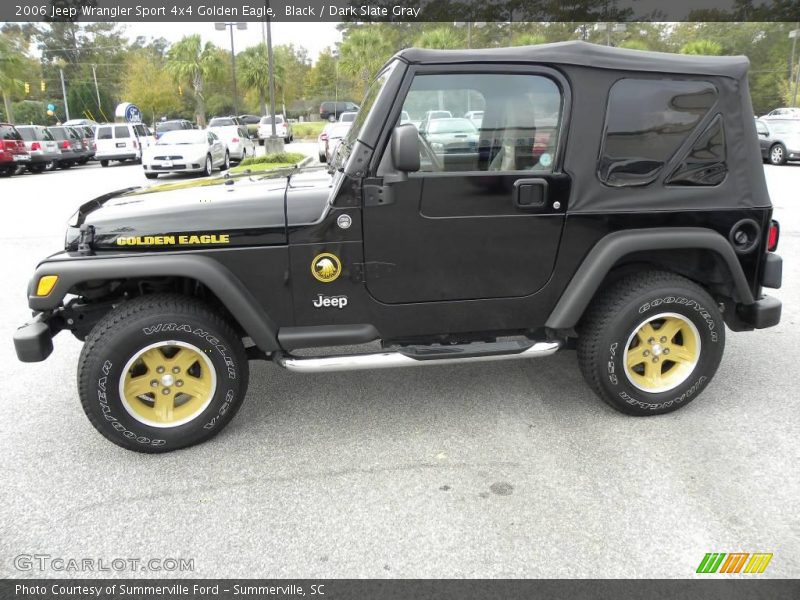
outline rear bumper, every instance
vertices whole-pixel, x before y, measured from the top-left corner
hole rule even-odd
[[[60,159],[61,155],[60,153],[41,153],[39,154],[31,154],[31,164],[36,165],[40,164],[44,164],[52,162],[56,162]]]
[[[46,317],[44,313],[38,312],[32,320],[17,329],[13,336],[14,345],[18,359],[22,362],[37,362],[44,361],[53,351],[53,337],[61,328],[54,328],[55,321]]]
[[[93,157],[97,160],[115,160],[134,159],[138,159],[139,157],[138,153],[134,152],[96,152]]]
[[[737,305],[736,310],[737,316],[740,321],[750,327],[757,329],[762,329],[774,326],[780,322],[782,307],[781,301],[775,297],[764,295],[753,304],[745,305]]]

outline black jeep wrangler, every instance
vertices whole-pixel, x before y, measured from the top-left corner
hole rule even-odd
[[[39,264],[27,292],[34,319],[15,334],[16,351],[22,361],[42,361],[52,352],[52,336],[66,328],[85,343],[77,370],[81,405],[95,427],[116,445],[144,452],[163,452],[201,442],[215,435],[232,419],[246,395],[249,359],[262,358],[288,369],[307,373],[540,357],[574,346],[587,384],[612,407],[631,415],[661,415],[691,402],[710,384],[724,351],[725,332],[766,328],[780,322],[781,302],[761,292],[781,285],[782,262],[775,252],[779,233],[767,192],[747,82],[748,59],[741,57],[695,57],[623,50],[572,42],[531,47],[457,51],[403,50],[382,69],[366,95],[356,121],[327,168],[292,169],[268,176],[225,176],[205,185],[121,190],[83,204],[68,226],[65,250]]]

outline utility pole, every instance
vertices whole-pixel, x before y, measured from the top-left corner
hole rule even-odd
[[[233,91],[234,112],[235,116],[239,114],[238,107],[237,79],[236,74],[236,67],[235,52],[234,43],[233,26],[229,27],[231,47],[232,65]]]
[[[96,94],[98,110],[102,112],[101,104],[98,85],[97,83],[96,70],[96,65],[92,65],[92,67],[94,83]]]
[[[273,139],[277,138],[275,119],[275,93],[274,70],[273,51],[272,47],[271,26],[271,20],[269,16],[267,16],[266,26],[267,34],[268,63],[269,81],[269,87],[271,123],[271,136]],[[267,2],[267,7],[269,7],[269,2]]]
[[[794,76],[795,60],[795,54],[797,39],[800,35],[800,23],[798,23],[796,28],[789,33],[789,37],[793,40],[792,45],[792,50],[790,62],[790,83]],[[798,82],[800,79],[800,75],[794,80],[792,92],[792,99],[791,106],[797,106],[797,96]],[[800,66],[797,71],[800,74]]]
[[[66,116],[66,120],[69,121],[70,117],[68,104],[66,92],[64,76],[63,69],[60,69],[60,76],[61,80],[62,92]]]

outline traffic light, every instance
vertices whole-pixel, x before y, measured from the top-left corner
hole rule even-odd
[[[40,90],[41,92],[45,92],[46,90],[46,84],[44,80],[41,80],[40,83]]]
[[[25,82],[24,87],[26,96],[30,94],[30,84],[29,82]]]

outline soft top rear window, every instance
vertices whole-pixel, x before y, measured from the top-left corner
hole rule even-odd
[[[604,133],[598,168],[598,178],[608,185],[619,187],[646,185],[656,180],[667,163],[717,101],[717,89],[708,81],[685,81],[662,79],[623,79],[616,82],[610,89]]]

